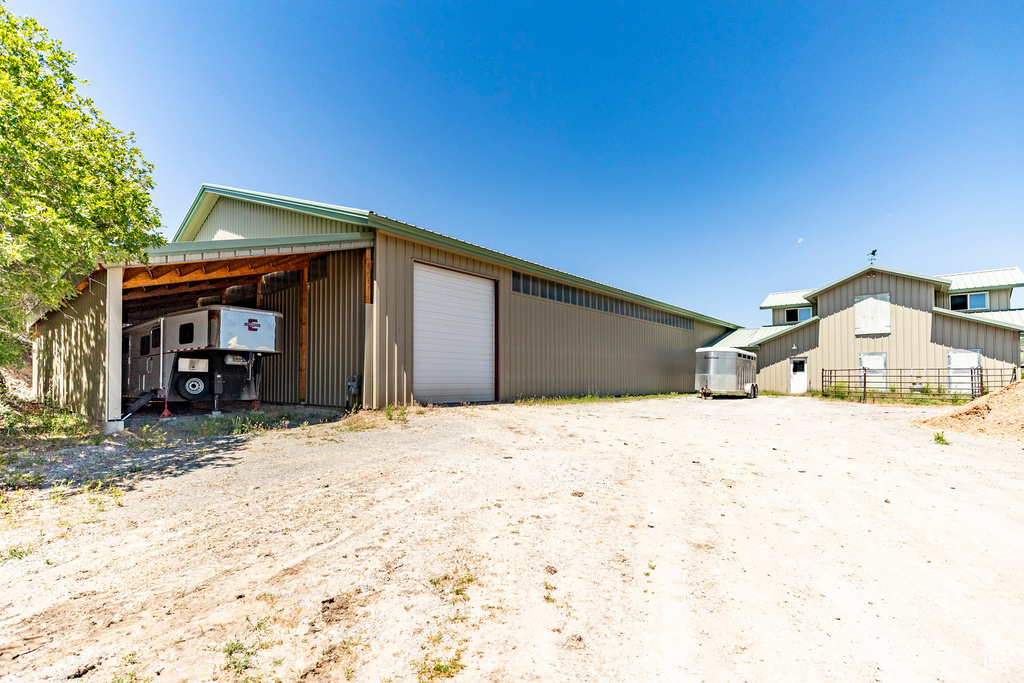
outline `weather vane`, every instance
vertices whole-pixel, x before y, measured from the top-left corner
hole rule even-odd
[[[877,249],[870,251],[867,256],[868,256],[869,264],[872,265],[874,264],[877,257]]]

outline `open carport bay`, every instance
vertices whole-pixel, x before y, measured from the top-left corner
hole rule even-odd
[[[803,398],[701,401],[687,397],[629,402],[490,406],[410,411],[407,423],[364,414],[333,424],[268,433],[247,441],[181,453],[181,462],[142,473],[120,502],[75,518],[85,499],[56,502],[44,491],[26,500],[3,532],[3,546],[36,542],[34,553],[0,563],[0,671],[11,680],[49,680],[81,672],[81,680],[107,681],[131,673],[171,681],[263,676],[261,680],[417,680],[454,672],[457,680],[1010,680],[1024,673],[1014,653],[1024,648],[1024,495],[1020,445],[954,434],[945,447],[908,422],[942,409],[832,403]]]

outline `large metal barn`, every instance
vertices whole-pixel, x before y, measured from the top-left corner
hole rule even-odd
[[[204,185],[171,243],[149,251],[147,264],[102,264],[79,286],[80,296],[33,324],[35,391],[118,429],[123,411],[121,376],[122,328],[127,325],[207,303],[227,303],[281,312],[285,329],[283,353],[266,359],[262,390],[263,401],[345,407],[357,405],[378,408],[391,404],[505,401],[523,397],[593,393],[617,395],[694,390],[694,350],[732,330],[736,325],[496,252],[370,212],[218,186]]]

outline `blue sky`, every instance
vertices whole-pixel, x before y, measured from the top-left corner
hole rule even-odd
[[[818,286],[865,264],[867,251],[878,248],[882,265],[931,274],[1024,264],[1024,12],[1018,2],[892,3],[578,3],[355,3],[187,2],[61,2],[9,0],[11,11],[34,16],[79,57],[75,73],[91,82],[85,89],[112,123],[133,132],[155,168],[156,200],[170,236],[204,181],[362,208],[738,323],[757,326],[771,319],[757,307],[767,292]]]

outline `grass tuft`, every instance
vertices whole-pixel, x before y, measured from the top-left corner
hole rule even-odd
[[[583,395],[574,396],[536,397],[520,397],[515,400],[515,405],[554,405],[599,402],[631,401],[664,398],[675,398],[682,395],[676,392],[638,395],[603,395],[591,392]]]

